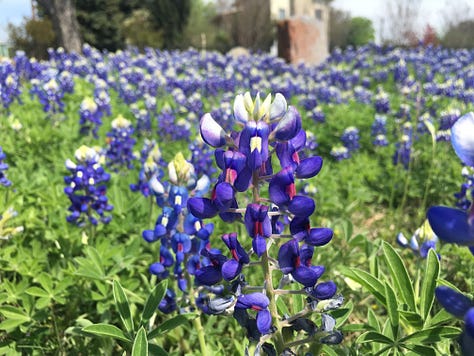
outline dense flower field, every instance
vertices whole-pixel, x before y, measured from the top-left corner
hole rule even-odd
[[[293,66],[264,53],[235,58],[211,52],[153,50],[104,53],[85,45],[81,55],[51,49],[49,61],[38,61],[19,52],[13,59],[0,59],[0,265],[0,354],[241,355],[303,355],[433,355],[472,354],[474,335],[471,262],[474,243],[474,113],[474,51],[424,47],[405,49],[372,46],[336,51],[319,67]]]

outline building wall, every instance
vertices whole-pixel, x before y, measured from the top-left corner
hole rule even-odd
[[[290,60],[291,62],[300,61],[304,61],[308,63],[315,64],[322,62],[329,54],[329,7],[320,1],[316,0],[268,0],[270,3],[271,15],[273,20],[280,21],[291,19],[299,19],[304,20],[304,24],[299,22],[296,26],[290,25],[291,33],[291,41],[298,43],[304,43],[308,48],[303,51],[298,51],[299,55],[292,55]],[[302,42],[298,38],[298,31],[304,31],[304,28],[311,28],[312,33],[318,34],[312,42],[307,34],[301,32]],[[292,49],[291,54],[295,53]],[[284,19],[281,14],[285,15]],[[307,59],[304,58],[308,55]]]

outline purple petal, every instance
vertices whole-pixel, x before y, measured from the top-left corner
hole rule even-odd
[[[256,316],[257,328],[262,335],[266,334],[270,332],[272,321],[271,313],[266,309],[259,311]]]
[[[196,279],[199,284],[204,285],[210,286],[215,284],[219,282],[222,278],[222,273],[221,275],[220,269],[216,268],[213,266],[206,266],[196,271],[195,276]]]
[[[231,281],[232,280],[240,273],[242,269],[242,265],[237,261],[234,259],[230,259],[223,264],[222,269],[222,274],[223,278],[227,281]]]
[[[465,329],[471,338],[474,338],[474,308],[470,308],[465,315],[464,319],[465,323]],[[472,353],[472,348],[471,351]]]
[[[452,289],[446,286],[440,286],[435,289],[436,298],[441,305],[451,314],[459,318],[463,318],[467,311],[474,306],[472,300],[463,294],[459,293]]]
[[[244,97],[242,94],[238,94],[235,99],[234,102],[233,108],[234,114],[235,119],[240,122],[245,124],[248,120],[248,113],[245,107],[244,101]]]
[[[187,206],[190,212],[196,217],[201,219],[210,218],[214,216],[219,212],[217,208],[210,199],[206,198],[192,197],[187,201]]]
[[[308,197],[304,196],[295,196],[291,201],[289,205],[288,206],[288,210],[295,215],[301,217],[307,217],[314,213],[315,208],[315,204],[314,200]]]
[[[469,112],[457,120],[454,124],[451,129],[451,142],[456,153],[463,163],[469,166],[474,166],[474,112]]]
[[[287,103],[285,97],[280,93],[276,93],[274,100],[271,105],[270,114],[270,120],[278,119],[279,118],[283,116],[287,110]]]
[[[214,202],[219,211],[225,210],[226,209],[230,207],[234,199],[234,195],[235,193],[233,187],[229,183],[225,182],[221,182],[216,185],[215,190],[215,195]]]
[[[281,245],[278,253],[278,257],[279,269],[285,274],[291,273],[295,267],[295,261],[299,255],[298,242],[293,239]]]
[[[159,237],[157,236],[155,237],[153,230],[144,230],[142,233],[142,237],[143,237],[145,241],[149,242],[153,242],[157,240],[158,240]]]
[[[300,130],[294,138],[290,140],[290,144],[293,146],[295,151],[298,151],[304,148],[306,143],[306,134],[305,130]]]
[[[274,131],[275,138],[280,141],[287,141],[293,139],[297,135],[301,128],[301,118],[299,114],[296,109],[292,106],[290,106],[285,116],[280,121],[277,125]]]
[[[236,179],[234,183],[234,186],[237,191],[242,192],[246,191],[250,185],[252,178],[252,171],[249,167],[244,167],[238,174]]]
[[[328,228],[312,228],[310,231],[309,236],[305,239],[305,243],[306,243],[313,246],[321,246],[325,245],[330,242],[333,236],[333,230]]]
[[[256,256],[261,257],[266,250],[266,242],[265,238],[258,235],[252,240],[252,245],[254,252],[258,255]]]
[[[201,118],[200,125],[200,132],[202,137],[205,142],[211,146],[216,147],[220,147],[226,145],[226,140],[225,136],[226,136],[224,129],[212,118],[211,114],[207,113]]]
[[[291,273],[294,279],[298,282],[302,284],[306,287],[312,287],[316,284],[318,277],[317,273],[312,268],[301,265],[297,268]]]
[[[263,309],[267,308],[270,303],[268,297],[261,293],[255,292],[257,293],[244,294],[240,295],[234,308],[243,309]]]
[[[317,299],[322,300],[328,299],[332,298],[335,294],[337,290],[337,288],[336,284],[332,281],[327,281],[329,282],[325,282],[317,284],[313,290],[311,294],[311,295]]]
[[[432,229],[437,236],[442,240],[446,242],[470,246],[474,245],[474,228],[468,224],[468,216],[465,211],[458,209],[440,206],[430,207],[428,211],[427,216]]]
[[[164,266],[160,263],[156,262],[158,263],[152,263],[154,264],[150,265],[149,270],[150,273],[156,275],[162,274],[162,273],[166,272],[166,270]]]
[[[294,183],[294,179],[293,174],[291,169],[286,168],[276,174],[271,180],[269,184],[269,193],[271,201],[277,205],[286,205],[290,199],[290,198],[287,192],[287,187]]]
[[[315,176],[318,174],[322,167],[323,162],[322,158],[318,156],[313,156],[315,157],[310,157],[303,160],[300,163],[297,167],[295,172],[297,178],[305,179],[306,178],[310,178]]]

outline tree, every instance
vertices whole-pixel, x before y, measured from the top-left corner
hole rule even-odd
[[[152,21],[154,24],[154,29],[163,33],[163,48],[173,48],[180,47],[181,45],[182,32],[186,25],[191,9],[191,0],[147,0],[145,4],[152,17]]]
[[[360,46],[374,41],[375,37],[375,32],[371,20],[363,17],[355,17],[350,20],[350,24],[348,33],[347,38],[347,43],[354,46]]]
[[[416,27],[421,4],[421,0],[393,0],[386,3],[387,5],[385,13],[383,14],[382,25],[383,34],[382,35],[382,42],[398,45],[411,45],[416,44],[418,36],[416,34]],[[385,37],[385,27],[388,31],[388,37]]]
[[[162,47],[163,43],[162,35],[162,31],[155,30],[151,21],[151,15],[147,9],[138,9],[133,11],[133,13],[123,21],[122,28],[125,38],[125,44],[135,46],[141,50],[146,47],[155,47],[157,48]]]
[[[8,25],[9,38],[15,50],[23,50],[28,56],[37,58],[38,59],[43,59],[47,58],[47,48],[56,46],[56,38],[51,21],[46,18],[36,20],[34,19],[29,19],[25,17],[22,23],[18,26],[11,24]]]
[[[105,49],[113,51],[124,47],[125,41],[121,28],[125,15],[120,6],[120,0],[76,0],[77,14],[78,21],[80,25],[81,33],[85,42],[99,49]]]
[[[348,43],[348,37],[350,26],[351,21],[351,17],[348,12],[337,9],[331,7],[330,11],[329,32],[329,39],[330,51],[337,47],[341,48],[345,48]]]
[[[51,21],[59,43],[65,50],[70,51],[80,52],[82,48],[82,42],[79,30],[79,24],[77,20],[74,0],[37,0],[38,5],[43,9]]]
[[[473,37],[474,29],[474,20],[466,20],[452,26],[448,29],[443,37],[442,42],[443,46],[454,48],[474,48],[474,35]]]
[[[439,43],[439,39],[433,27],[429,24],[427,24],[425,28],[423,33],[422,42],[424,46],[431,45],[438,45]]]
[[[183,47],[208,48],[213,49],[216,37],[219,33],[217,26],[213,22],[213,20],[216,16],[216,7],[212,2],[206,3],[201,0],[193,0],[191,6],[190,15],[187,23],[183,30],[182,38],[183,37],[182,45]]]
[[[236,46],[241,46],[255,50],[269,50],[274,40],[274,25],[271,20],[269,2],[264,0],[240,0],[236,2],[236,10],[229,18],[231,22],[231,37]]]

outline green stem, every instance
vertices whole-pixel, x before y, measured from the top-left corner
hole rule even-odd
[[[153,219],[152,218],[154,203],[153,195],[150,195],[149,202],[149,203],[148,220],[151,225],[153,223],[151,219]]]
[[[422,204],[421,205],[421,209],[418,209],[419,214],[425,215],[426,205],[428,194],[429,189],[435,165],[436,147],[436,138],[432,136],[432,144],[431,161],[428,176],[425,183],[425,188],[423,196]]]
[[[263,254],[261,258],[261,264],[264,276],[265,285],[266,291],[266,295],[270,302],[269,306],[269,310],[272,316],[272,321],[276,328],[273,338],[277,354],[279,355],[283,352],[284,348],[284,341],[279,320],[279,316],[276,304],[276,298],[275,291],[273,285],[272,275],[270,265],[270,260],[268,254],[269,245],[266,250]],[[252,180],[253,186],[252,190],[253,196],[253,202],[258,202],[260,198],[259,193],[259,172],[254,170]]]

